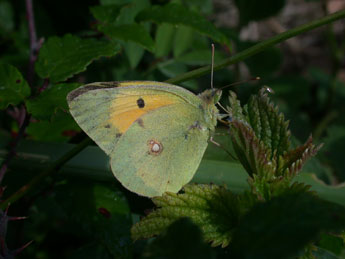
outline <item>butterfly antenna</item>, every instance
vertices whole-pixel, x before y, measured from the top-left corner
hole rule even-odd
[[[213,89],[213,80],[214,64],[214,56],[215,48],[213,42],[211,45],[212,49],[211,62],[211,89]]]

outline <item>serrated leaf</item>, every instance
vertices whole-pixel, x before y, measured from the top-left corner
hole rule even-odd
[[[38,60],[36,63],[36,71],[41,78],[48,78],[53,82],[58,82],[63,81],[71,77],[75,74],[79,73],[85,70],[88,65],[94,60],[104,56],[110,57],[116,55],[119,51],[119,46],[112,42],[99,41],[94,39],[82,39],[72,35],[68,34],[61,38],[55,36],[48,39],[46,43],[45,42],[40,50]]]
[[[308,159],[315,155],[322,146],[322,145],[315,146],[312,142],[312,138],[311,135],[304,145],[302,145],[292,150],[290,150],[285,153],[282,158],[283,162],[282,170],[276,174],[280,175],[284,174],[287,169],[288,173],[293,176],[297,174],[298,171],[300,171],[302,167]]]
[[[107,24],[105,25],[101,25],[97,28],[108,36],[114,39],[126,41],[130,41],[138,44],[148,50],[152,52],[154,51],[154,42],[150,35],[143,25],[135,24],[129,24],[117,25],[111,24]]]
[[[192,44],[195,34],[195,33],[192,28],[185,26],[178,26],[176,29],[175,38],[174,36],[173,53],[174,57],[178,57],[190,48],[194,46]]]
[[[8,105],[16,105],[23,101],[27,97],[30,95],[30,88],[28,84],[21,74],[14,66],[6,64],[0,64],[0,109],[4,109],[8,107]]]
[[[268,17],[273,15],[277,13],[282,9],[285,4],[285,0],[264,0],[260,1],[250,0],[235,0],[236,5],[239,10],[240,16],[240,23],[244,25],[253,20],[260,20]]]
[[[345,228],[345,208],[339,205],[319,199],[318,197],[310,193],[305,193],[292,193],[277,197],[265,203],[259,203],[250,210],[242,219],[234,234],[230,249],[235,258],[291,258],[291,256],[297,255],[305,246],[314,240],[317,240],[320,233],[323,232],[333,231],[338,232]]]
[[[179,194],[167,193],[160,197],[153,198],[153,202],[160,208],[150,214],[132,227],[131,231],[133,239],[147,238],[163,233],[175,220],[185,217],[189,217],[195,224],[199,226],[206,241],[211,242],[213,246],[222,245],[223,247],[229,244],[232,234],[233,228],[238,222],[240,213],[238,197],[223,187],[215,185],[188,185],[184,187],[184,193]]]
[[[28,112],[32,114],[34,118],[49,120],[57,111],[59,109],[63,111],[67,111],[68,107],[66,99],[67,94],[81,85],[82,84],[76,83],[67,83],[61,84],[54,85],[47,89],[43,92],[37,97],[33,99],[26,100],[26,105]]]
[[[180,4],[170,3],[164,6],[153,6],[140,12],[136,18],[137,21],[152,21],[158,23],[169,23],[175,25],[183,25],[192,28],[198,32],[209,37],[214,40],[220,43],[229,45],[228,39],[211,23],[197,12],[191,10]]]

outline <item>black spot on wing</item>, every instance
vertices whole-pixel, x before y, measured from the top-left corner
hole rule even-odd
[[[110,128],[111,127],[110,124],[108,124],[103,127],[105,128]]]
[[[119,138],[123,135],[121,133],[117,133],[116,136],[116,138]]]
[[[119,84],[118,82],[114,81],[112,82],[102,82],[95,84],[93,84],[85,85],[74,90],[68,94],[67,99],[69,103],[79,96],[87,92],[100,89],[111,88],[117,87]]]
[[[137,104],[139,108],[144,108],[145,107],[145,103],[143,99],[141,98],[140,97],[137,101]]]
[[[144,123],[142,119],[140,118],[139,117],[136,121],[139,125],[140,127],[144,128]]]

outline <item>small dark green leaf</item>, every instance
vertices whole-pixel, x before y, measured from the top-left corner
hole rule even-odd
[[[190,27],[202,34],[207,36],[220,43],[229,45],[228,39],[211,23],[197,12],[191,10],[180,4],[171,3],[164,6],[153,6],[140,12],[136,18],[137,21],[152,21],[158,23],[169,23],[175,25],[182,25]]]
[[[130,41],[138,44],[150,51],[153,52],[154,50],[154,42],[151,37],[150,35],[143,25],[135,24],[128,24],[118,25],[109,24],[105,25],[101,25],[97,28],[105,34],[114,39],[126,41]]]
[[[163,233],[175,220],[185,217],[189,217],[195,224],[199,226],[203,234],[205,240],[211,242],[213,246],[222,245],[223,247],[229,244],[233,227],[237,225],[240,213],[238,197],[223,187],[212,185],[198,185],[186,185],[182,194],[167,193],[160,197],[153,198],[153,202],[160,208],[150,214],[138,223],[133,226],[131,232],[134,239],[146,238]]]
[[[336,204],[322,200],[310,193],[299,192],[298,194],[293,192],[284,196],[276,197],[267,202],[258,204],[252,208],[247,215],[242,218],[240,223],[234,234],[230,249],[235,258],[289,258],[299,253],[306,245],[315,240],[317,240],[321,232],[333,231],[338,232],[345,229],[345,208]]]
[[[155,41],[156,49],[155,53],[156,57],[160,57],[167,56],[171,50],[173,43],[173,38],[175,30],[174,26],[170,24],[167,24],[163,23],[158,26],[156,33]]]
[[[57,37],[52,37],[41,47],[36,67],[36,71],[41,78],[48,78],[53,82],[63,81],[71,77],[75,74],[79,73],[85,70],[88,65],[94,60],[104,56],[110,57],[115,55],[118,53],[119,49],[118,45],[111,42],[99,41],[92,39],[82,39],[68,34],[61,38]]]
[[[285,4],[285,0],[264,0],[260,1],[250,0],[235,0],[235,3],[240,13],[240,23],[244,25],[253,20],[261,20],[273,15],[277,14],[284,6]]]
[[[202,233],[197,225],[194,224],[190,219],[186,218],[181,218],[169,226],[165,234],[161,236],[152,242],[144,254],[144,258],[202,258],[206,259],[215,258],[215,254],[212,253],[212,250],[209,245],[204,242],[202,237]]]
[[[178,57],[190,48],[194,47],[193,46],[192,42],[193,44],[194,35],[196,34],[191,27],[183,26],[178,26],[176,29],[176,30],[173,47],[173,51],[174,57]]]
[[[211,53],[210,49],[205,49],[201,50],[194,50],[188,53],[183,54],[176,58],[176,62],[177,61],[184,63],[188,65],[198,66],[209,65],[211,62]],[[217,51],[215,51],[214,55],[214,59],[215,63],[216,63],[224,58],[224,56],[221,52]]]
[[[14,19],[14,12],[13,7],[10,1],[0,1],[0,33],[2,33],[2,31],[7,32],[13,30],[14,26],[15,26]]]
[[[82,84],[76,83],[67,83],[61,84],[54,85],[47,89],[34,99],[30,99],[26,101],[26,105],[28,112],[32,114],[34,118],[40,119],[44,119],[49,120],[57,111],[59,109],[63,111],[67,111],[68,107],[66,99],[67,94],[81,85]]]
[[[90,7],[90,10],[93,16],[99,21],[103,23],[114,23],[119,15],[121,10],[124,5],[113,4],[113,5],[98,6]]]
[[[21,73],[14,67],[10,65],[6,64],[0,64],[0,109],[5,109],[9,105],[16,105],[23,101],[27,97],[30,95],[30,88],[26,81],[23,77]]]

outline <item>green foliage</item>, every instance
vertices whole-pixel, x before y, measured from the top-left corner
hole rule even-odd
[[[81,39],[72,35],[68,34],[63,37],[64,38],[54,37],[49,38],[46,43],[44,43],[40,51],[37,63],[36,64],[36,71],[41,78],[48,78],[53,82],[60,82],[65,80],[80,72],[84,71],[89,64],[94,60],[104,56],[112,56],[118,54],[119,48],[117,44],[89,39]]]
[[[5,109],[9,104],[16,105],[21,102],[30,95],[30,89],[26,81],[23,77],[21,73],[14,67],[10,65],[4,64],[0,64],[0,109]]]
[[[310,48],[297,51],[288,44],[274,45],[309,30],[345,17],[344,10],[294,29],[283,19],[277,19],[287,30],[285,34],[271,37],[270,28],[257,38],[242,40],[247,24],[276,16],[289,2],[282,0],[236,0],[236,18],[226,14],[227,1],[215,5],[212,0],[166,1],[134,0],[107,0],[77,3],[65,0],[58,2],[34,1],[35,30],[29,27],[30,13],[25,4],[32,1],[0,0],[0,167],[4,164],[6,173],[0,188],[1,204],[3,209],[11,202],[8,214],[28,216],[22,223],[9,222],[8,235],[2,235],[1,257],[14,256],[18,250],[11,249],[32,240],[32,244],[23,250],[23,258],[300,258],[342,258],[345,254],[345,187],[344,140],[345,84],[339,78],[343,73],[344,37],[329,25],[320,39],[307,38],[300,47],[308,43]],[[147,80],[178,82],[197,93],[210,86],[211,43],[216,43],[214,85],[220,87],[250,77],[261,76],[261,81],[247,83],[224,92],[222,102],[228,109],[225,127],[219,123],[214,139],[220,146],[210,144],[192,182],[179,193],[168,193],[150,200],[131,194],[115,182],[105,155],[95,146],[90,146],[70,161],[65,163],[89,143],[68,112],[65,95],[84,83],[100,81]],[[308,17],[298,13],[296,23],[303,24]],[[7,232],[7,224],[0,224],[0,233]],[[319,47],[324,55],[313,57]],[[268,93],[266,85],[274,90],[274,94]],[[234,25],[227,25],[229,18]]]

